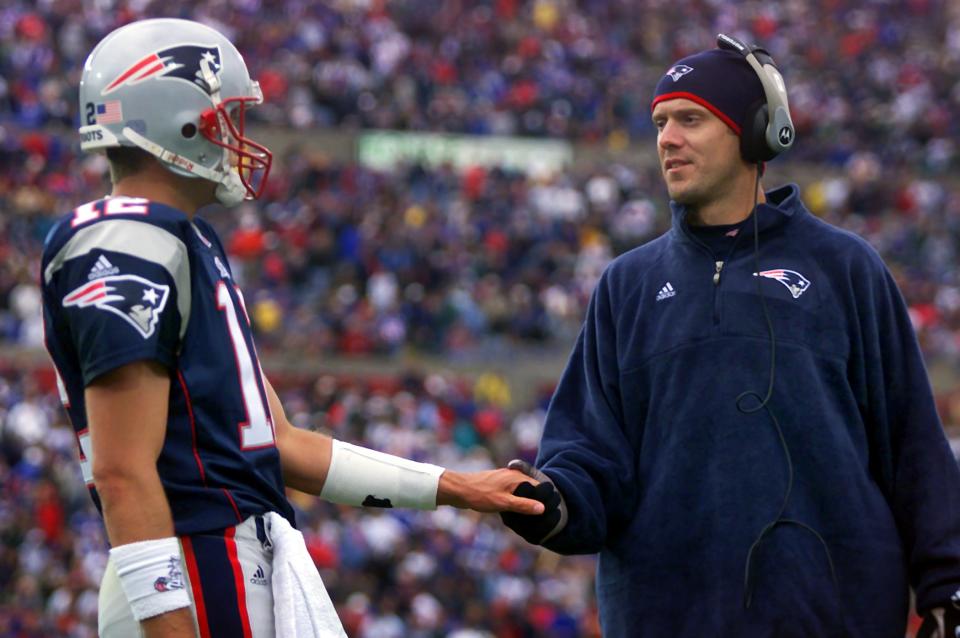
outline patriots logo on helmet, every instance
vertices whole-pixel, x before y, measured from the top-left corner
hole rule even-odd
[[[213,92],[204,77],[204,68],[217,75],[221,69],[221,58],[219,45],[206,45],[184,44],[157,51],[138,60],[125,69],[101,91],[101,95],[105,96],[124,86],[134,85],[151,78],[173,78],[189,82],[208,95]]]
[[[691,66],[680,64],[672,67],[667,71],[666,75],[670,76],[674,82],[677,82],[680,78],[694,70]]]
[[[806,277],[796,271],[784,269],[774,269],[752,274],[758,276],[776,280],[785,286],[790,292],[794,299],[798,298],[810,287],[811,283]]]
[[[134,327],[146,339],[153,335],[161,313],[166,305],[169,295],[169,286],[157,284],[136,275],[115,275],[101,278],[83,285],[63,297],[63,306],[83,308],[91,307],[112,313],[122,318]]]

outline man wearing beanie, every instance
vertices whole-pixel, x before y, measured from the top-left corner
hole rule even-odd
[[[661,169],[671,200],[673,227],[662,236],[615,259],[597,283],[583,327],[551,403],[535,465],[511,462],[541,482],[517,488],[547,505],[541,516],[503,514],[504,522],[529,541],[563,554],[600,553],[596,587],[604,636],[611,638],[716,637],[822,637],[901,638],[905,635],[912,585],[925,636],[956,636],[960,621],[960,473],[943,433],[918,345],[901,294],[877,253],[862,239],[819,220],[805,208],[796,184],[763,191],[760,180],[764,161],[775,154],[764,140],[764,109],[771,101],[758,73],[737,50],[713,49],[684,58],[669,68],[656,85],[652,106]],[[792,131],[780,131],[780,140],[792,144]]]

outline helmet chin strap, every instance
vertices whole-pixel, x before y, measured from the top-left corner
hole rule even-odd
[[[238,172],[235,168],[231,168],[223,177],[222,181],[218,185],[215,191],[215,195],[220,203],[227,207],[232,207],[237,205],[244,201],[247,195],[247,191],[241,180]]]
[[[217,184],[215,195],[218,201],[225,206],[234,206],[242,202],[246,196],[246,190],[239,175],[237,169],[231,167],[227,172],[219,172],[196,163],[189,159],[166,149],[143,136],[129,127],[124,127],[123,132],[124,137],[136,146],[156,157],[163,162],[187,172]]]

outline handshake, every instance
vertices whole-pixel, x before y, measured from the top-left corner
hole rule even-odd
[[[544,473],[525,461],[514,459],[507,465],[508,469],[517,470],[538,481],[537,485],[527,482],[522,482],[513,490],[513,495],[538,501],[544,505],[544,512],[538,515],[523,514],[507,511],[499,513],[503,523],[531,544],[542,544],[562,530],[567,523],[568,513],[562,496],[550,478]]]
[[[960,589],[952,595],[950,600],[941,607],[931,610],[924,615],[924,620],[917,634],[917,638],[954,638],[960,635]]]

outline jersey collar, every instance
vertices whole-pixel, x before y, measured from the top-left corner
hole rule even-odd
[[[789,184],[765,192],[767,201],[757,206],[759,231],[761,235],[783,227],[793,219],[808,212],[800,199],[799,188],[796,184]],[[687,222],[687,207],[671,200],[672,225],[676,235],[687,241],[694,241]],[[749,216],[742,226],[742,234],[753,237],[753,222]]]

